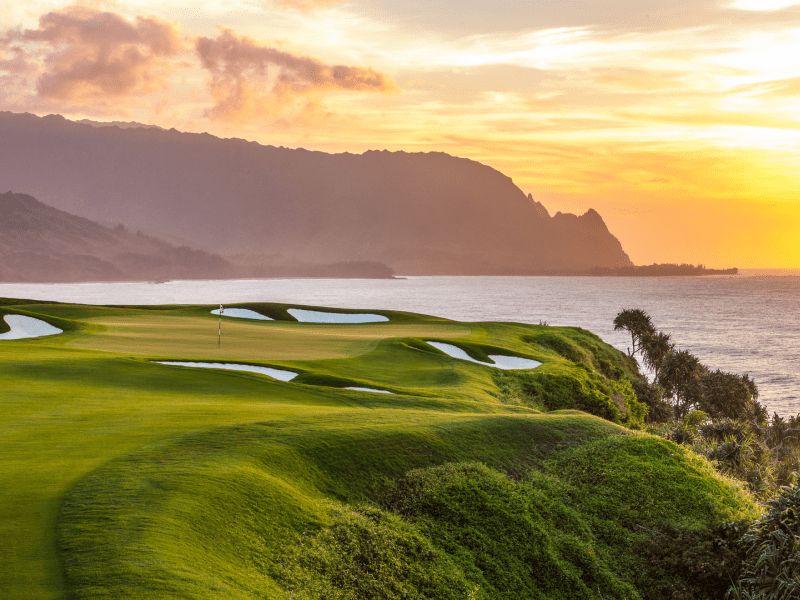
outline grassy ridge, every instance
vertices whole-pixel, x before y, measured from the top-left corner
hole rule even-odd
[[[425,526],[420,530],[438,546],[461,558],[461,567],[490,598],[506,597],[509,575],[484,578],[475,563],[487,570],[486,555],[508,567],[529,548],[538,552],[541,540],[560,539],[550,575],[533,568],[544,598],[587,598],[576,584],[595,572],[596,583],[613,597],[641,597],[625,580],[635,581],[641,566],[633,550],[646,536],[640,528],[657,528],[667,523],[700,529],[721,521],[755,516],[749,495],[720,478],[707,464],[693,460],[675,445],[643,434],[632,434],[599,418],[573,412],[538,415],[448,415],[399,411],[365,414],[358,411],[320,419],[299,419],[210,430],[161,444],[111,463],[80,482],[64,503],[60,520],[60,541],[69,585],[78,597],[226,598],[285,598],[293,575],[273,566],[290,562],[300,533],[322,531],[336,521],[331,503],[380,502],[389,478],[401,478],[407,471],[455,461],[480,461],[512,473],[526,472],[532,465],[539,468],[524,488],[539,509],[532,510],[508,480],[493,483],[476,510],[475,485],[454,506],[435,489],[424,494],[394,491],[392,507]],[[444,488],[455,483],[439,470],[416,487]],[[464,559],[464,547],[482,545],[477,558]],[[539,537],[525,538],[525,521]],[[476,532],[492,537],[495,542],[481,542]],[[476,529],[465,535],[464,521]],[[452,543],[461,535],[470,539]]]
[[[360,325],[318,325],[293,322],[284,311],[289,305],[241,305],[285,321],[250,323],[223,317],[222,347],[217,348],[217,320],[208,307],[102,307],[0,300],[1,310],[42,318],[65,330],[64,334],[38,339],[0,342],[0,457],[0,540],[0,589],[5,597],[63,598],[70,590],[77,597],[123,597],[145,588],[147,597],[281,597],[287,580],[269,575],[275,557],[284,557],[303,531],[323,532],[335,523],[334,511],[363,500],[380,503],[387,479],[402,479],[407,470],[475,460],[521,478],[532,466],[549,478],[555,458],[609,439],[641,439],[607,421],[574,411],[541,414],[571,396],[567,385],[545,389],[539,380],[579,382],[589,409],[622,421],[635,419],[635,407],[616,389],[632,369],[627,358],[584,330],[499,323],[459,323],[419,315],[373,311],[390,317],[391,322]],[[718,499],[694,522],[706,527],[717,518],[754,509],[750,500],[679,455],[675,478],[697,472],[689,488],[675,488],[689,499],[694,489]],[[437,339],[458,345],[479,359],[489,353],[516,354],[545,363],[531,373],[507,373],[448,357],[424,342]],[[256,374],[156,365],[153,359],[234,360],[296,370],[301,375],[285,384]],[[345,384],[391,390],[394,396],[342,390]],[[563,489],[589,490],[576,473],[562,480]],[[599,553],[632,549],[602,540],[592,547]],[[586,527],[606,531],[611,526],[589,515]],[[593,466],[594,454],[575,460]]]

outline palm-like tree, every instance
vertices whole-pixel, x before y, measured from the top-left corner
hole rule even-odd
[[[640,309],[624,309],[614,318],[614,329],[618,330],[622,329],[630,332],[632,339],[632,349],[629,349],[629,356],[633,356],[641,349],[646,340],[655,335],[656,331],[648,314]]]

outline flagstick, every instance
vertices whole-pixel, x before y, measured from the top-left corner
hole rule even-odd
[[[218,348],[222,347],[221,346],[221,318],[223,310],[223,308],[221,304],[220,306],[219,320],[218,327]]]

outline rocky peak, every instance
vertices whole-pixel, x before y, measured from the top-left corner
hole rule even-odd
[[[538,202],[533,199],[532,194],[529,193],[527,197],[528,201],[533,205],[535,209],[537,214],[542,217],[549,219],[550,217],[549,213],[542,203]]]

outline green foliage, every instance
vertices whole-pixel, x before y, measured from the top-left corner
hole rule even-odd
[[[752,521],[758,514],[748,493],[713,475],[714,469],[707,461],[668,441],[641,434],[633,434],[628,437],[594,441],[574,448],[561,454],[546,465],[547,472],[564,482],[558,496],[572,506],[579,506],[581,515],[596,536],[599,552],[613,562],[615,572],[633,584],[642,597],[654,600],[672,597],[664,594],[664,590],[689,590],[707,575],[707,585],[722,585],[723,571],[713,575],[711,566],[725,556],[712,542],[718,537],[717,528],[727,521]],[[676,539],[693,539],[704,542],[692,559]],[[700,572],[687,571],[681,567],[692,560],[709,566]],[[706,596],[698,595],[685,597],[701,599]]]
[[[549,410],[578,409],[615,422],[628,423],[642,423],[647,410],[646,406],[638,401],[629,380],[612,381],[596,374],[587,374],[581,370],[573,369],[559,372],[537,371],[525,375],[522,384],[522,391],[535,402],[544,406]]]
[[[478,463],[460,463],[409,472],[385,497],[386,505],[413,522],[456,561],[471,580],[480,584],[480,598],[503,599],[521,598],[578,599],[611,597],[616,598],[636,598],[637,594],[630,586],[620,581],[609,567],[598,555],[589,532],[576,513],[557,503],[540,489],[515,481]]]
[[[673,418],[674,412],[671,405],[663,399],[663,390],[656,384],[648,382],[644,377],[638,377],[631,380],[631,385],[638,401],[647,407],[647,412],[645,418],[646,423],[664,423]]]
[[[579,365],[590,365],[592,361],[591,353],[586,349],[565,335],[561,332],[544,331],[526,339],[529,343],[541,346],[552,350],[561,356]]]
[[[714,418],[736,418],[763,423],[766,418],[766,410],[757,402],[758,392],[756,385],[747,374],[740,375],[723,372],[719,370],[711,371],[687,350],[676,351],[669,334],[656,331],[649,316],[641,309],[628,309],[620,312],[614,320],[615,329],[626,329],[632,334],[633,347],[630,356],[640,353],[644,363],[653,373],[653,382],[644,379],[632,382],[638,399],[649,407],[647,422],[665,422],[674,418],[681,419],[694,410],[702,410]]]
[[[756,402],[758,395],[757,387],[747,374],[743,375],[732,374],[718,370],[711,372],[706,372],[701,376],[702,394],[700,405],[704,410],[718,418],[729,418],[733,419],[744,416],[753,409],[747,406]]]
[[[714,598],[721,599],[740,572],[744,553],[738,543],[746,528],[746,522],[720,524],[713,529],[698,530],[677,528],[667,525],[639,544],[636,552],[643,556],[646,565],[644,575],[651,584],[644,597],[648,600],[679,599],[684,600],[702,600]]]
[[[588,372],[597,372],[609,379],[617,380],[621,378],[634,378],[639,376],[638,367],[636,361],[604,343],[596,335],[579,328],[563,327],[561,328],[543,328],[534,335],[525,336],[524,341],[533,346],[551,351],[558,356],[566,359]]]
[[[696,357],[687,351],[683,350],[668,355],[659,374],[658,383],[667,394],[675,399],[674,408],[676,417],[682,418],[692,410],[702,406],[703,390],[701,378],[705,371],[705,368]]]
[[[316,533],[305,533],[290,546],[286,554],[276,559],[270,567],[270,574],[287,593],[288,600],[467,600],[475,598],[478,588],[467,580],[462,572],[442,550],[437,548],[412,525],[393,514],[368,505],[351,507],[332,505],[332,524]]]
[[[781,493],[767,504],[767,514],[751,526],[741,542],[747,553],[743,568],[736,585],[731,588],[727,597],[734,600],[745,599],[756,600],[792,600],[800,597],[800,484],[796,484],[782,488]]]
[[[663,332],[658,332],[645,336],[641,343],[641,347],[643,359],[646,366],[654,371],[654,377],[657,381],[667,359],[674,351],[674,344],[672,344],[670,335]]]

